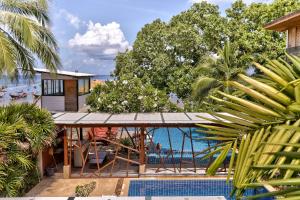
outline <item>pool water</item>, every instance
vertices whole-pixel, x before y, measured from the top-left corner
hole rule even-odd
[[[172,146],[172,149],[176,151],[181,151],[182,149],[183,135],[182,130],[187,133],[188,136],[190,135],[189,131],[191,131],[193,139],[193,144],[194,150],[195,152],[203,150],[207,148],[209,143],[205,140],[195,140],[198,138],[202,138],[206,136],[205,134],[198,132],[201,129],[191,128],[192,129],[184,128],[180,128],[182,129],[180,130],[176,128],[169,128],[170,138]],[[159,129],[155,129],[153,136],[153,141],[156,143],[160,143],[162,147],[162,148],[169,149],[170,147],[168,135],[168,129],[166,128],[157,128]],[[184,151],[189,152],[187,151],[192,151],[191,141],[189,137],[187,137],[185,137],[184,150]],[[211,145],[212,144],[214,142],[210,141]]]
[[[154,132],[150,132],[149,136],[152,136],[152,140],[155,147],[159,143],[161,146],[162,151],[160,156],[164,159],[164,163],[173,163],[178,164],[181,160],[182,155],[182,160],[191,162],[193,157],[192,150],[192,146],[193,144],[194,153],[200,152],[207,148],[216,144],[216,141],[198,140],[207,136],[203,133],[199,132],[200,128],[181,128],[181,130],[174,128],[159,128],[154,130]],[[148,164],[160,164],[160,159],[158,155],[157,151],[152,149],[147,155],[148,159]],[[201,154],[195,158],[196,165],[200,167],[207,166],[208,159],[201,159],[201,157],[205,155]],[[169,154],[169,151],[172,147],[174,156],[172,158]],[[182,130],[186,133],[184,145],[183,144],[183,134]],[[190,131],[192,136],[192,142],[191,144]],[[168,131],[169,130],[170,140],[169,142]],[[181,153],[183,149],[183,155]],[[214,155],[215,158],[217,155]],[[170,144],[171,141],[171,146]]]
[[[229,197],[232,190],[232,183],[231,181],[227,184],[225,180],[131,180],[129,188],[128,196],[223,196],[229,200],[234,200],[236,197]],[[249,196],[253,195],[267,192],[263,187],[258,189],[250,189],[245,192],[244,196]],[[261,198],[261,200],[270,200],[274,198]]]

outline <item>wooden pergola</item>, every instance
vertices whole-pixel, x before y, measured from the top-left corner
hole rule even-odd
[[[158,128],[166,128],[168,135],[170,148],[169,148],[167,157],[170,157],[173,162],[174,160],[174,155],[170,138],[171,132],[169,128],[176,128],[183,132],[182,146],[188,137],[190,139],[192,150],[192,161],[194,172],[196,172],[195,153],[193,148],[191,128],[197,127],[197,124],[207,124],[212,123],[208,120],[205,120],[198,117],[199,116],[209,119],[214,117],[206,113],[183,113],[123,113],[119,114],[99,113],[57,113],[53,115],[54,120],[56,125],[64,131],[64,178],[71,178],[71,170],[72,152],[75,148],[78,149],[81,155],[82,165],[80,175],[83,176],[88,155],[84,153],[83,146],[80,135],[82,132],[82,128],[90,128],[93,133],[89,143],[89,149],[94,151],[97,165],[97,170],[90,177],[95,175],[100,177],[101,173],[111,165],[110,176],[112,176],[114,167],[117,160],[126,161],[126,177],[128,177],[128,168],[130,164],[133,165],[138,166],[138,175],[145,173],[146,156],[146,152],[148,148],[145,144],[146,139],[150,140],[150,143],[153,143],[151,135],[151,132]],[[132,142],[134,146],[130,147],[123,144],[117,139],[112,137],[104,137],[100,140],[115,146],[113,159],[101,167],[98,161],[98,149],[99,141],[96,140],[93,130],[97,127],[106,127],[108,136],[110,136],[111,129],[115,127],[122,129],[121,134],[126,134]],[[157,169],[158,172],[161,168],[166,168],[159,150],[158,155],[162,161]],[[121,148],[125,149],[127,154],[126,156],[119,156]],[[181,170],[183,154],[181,152],[180,163],[180,172]],[[129,129],[129,127],[135,131],[131,135]],[[132,157],[133,153],[139,159],[133,159]],[[176,173],[176,168],[174,162],[173,163],[174,172]],[[69,135],[67,135],[67,130],[70,130]],[[184,131],[187,127],[189,131]]]

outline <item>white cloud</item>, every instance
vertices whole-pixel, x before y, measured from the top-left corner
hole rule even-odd
[[[203,1],[207,1],[207,2],[216,4],[225,3],[232,3],[236,1],[237,0],[189,0],[190,3],[198,3]],[[271,0],[243,0],[243,2],[247,3],[245,4],[250,4],[256,2],[256,3],[260,2],[263,3],[269,3],[273,1]]]
[[[58,14],[59,17],[63,17],[68,23],[77,29],[79,29],[79,28],[82,24],[86,24],[82,21],[76,16],[67,11],[68,10],[61,9]]]
[[[82,53],[88,56],[88,59],[86,59],[85,63],[91,63],[91,61],[99,60],[112,59],[115,57],[118,52],[123,52],[131,48],[122,31],[120,28],[120,24],[114,22],[104,25],[99,24],[101,23],[94,23],[90,21],[87,28],[86,32],[84,34],[76,33],[74,37],[68,41],[69,46],[73,49],[80,53]]]

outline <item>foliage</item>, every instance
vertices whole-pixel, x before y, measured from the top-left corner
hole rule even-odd
[[[227,156],[230,156],[230,163],[228,175],[229,180],[231,172],[235,167],[233,178],[234,192],[239,200],[247,187],[256,187],[267,184],[281,188],[279,192],[266,194],[268,195],[288,197],[299,197],[299,188],[300,180],[299,175],[300,153],[300,134],[299,130],[300,118],[300,58],[287,54],[287,59],[267,60],[264,66],[254,62],[255,67],[263,73],[259,78],[255,78],[240,74],[238,81],[229,81],[227,82],[233,91],[230,93],[218,92],[223,98],[211,97],[215,102],[214,106],[218,107],[221,111],[231,115],[214,112],[208,112],[216,118],[210,119],[204,117],[200,117],[213,122],[213,125],[198,125],[208,130],[204,131],[209,135],[205,139],[222,141],[214,149],[211,153],[207,150],[207,155],[211,156],[217,152],[221,152],[218,157],[207,170],[208,175],[214,175],[219,167]],[[246,95],[241,98],[231,93],[242,92]],[[261,195],[252,198],[263,197]]]
[[[200,68],[204,71],[203,75],[199,77],[197,81],[192,85],[193,91],[192,95],[196,101],[203,102],[201,101],[205,98],[205,103],[209,103],[209,99],[206,98],[209,93],[216,95],[216,91],[219,90],[224,91],[228,93],[230,89],[226,83],[230,80],[234,80],[236,78],[237,74],[243,72],[243,68],[238,66],[238,60],[236,56],[237,55],[236,51],[232,47],[231,42],[226,42],[223,49],[219,50],[218,57],[214,58],[208,57],[208,60],[202,64],[201,64]],[[202,104],[202,110],[206,109],[207,110],[212,110],[213,108],[208,105],[204,107]]]
[[[129,137],[125,137],[127,138],[121,138],[120,140],[120,144],[121,144],[128,147],[132,147],[133,146],[132,142]]]
[[[195,4],[185,11],[175,16],[168,22],[164,22],[158,19],[149,24],[145,25],[138,34],[133,46],[132,50],[119,54],[116,59],[116,69],[114,74],[118,79],[129,74],[138,78],[145,80],[158,89],[164,91],[168,94],[174,93],[186,103],[185,109],[197,111],[203,105],[198,105],[191,96],[193,83],[200,77],[208,76],[222,80],[226,80],[226,73],[218,73],[223,70],[218,67],[224,66],[224,62],[217,60],[211,65],[212,69],[208,72],[202,67],[208,58],[211,59],[213,55],[220,54],[220,49],[226,49],[225,41],[230,42],[231,49],[234,50],[235,56],[234,65],[229,65],[232,75],[236,74],[235,70],[239,67],[241,71],[250,67],[253,60],[264,62],[264,56],[273,59],[283,55],[285,47],[285,34],[265,30],[263,26],[270,21],[300,8],[300,0],[275,0],[271,3],[253,3],[247,6],[240,0],[234,2],[230,8],[226,10],[226,16],[220,14],[218,6],[203,1]]]
[[[1,158],[0,167],[0,196],[21,196],[25,189],[30,185],[37,181],[32,179],[38,171],[37,172],[36,160],[38,152],[46,146],[49,146],[55,138],[55,126],[50,113],[33,105],[27,104],[12,104],[5,107],[0,107],[0,160]]]
[[[87,100],[87,104],[91,106],[90,107],[92,111],[96,111],[116,113],[125,112],[143,112],[176,111],[176,106],[169,101],[169,97],[163,92],[159,90],[154,88],[151,84],[147,83],[143,83],[141,79],[135,77],[127,79],[123,78],[119,80],[112,81],[108,81],[104,84],[97,85],[92,91],[90,95]]]
[[[212,29],[218,27],[221,32],[223,22],[219,15],[217,6],[203,2],[203,7],[199,4],[195,4],[190,10],[172,18],[169,24],[158,20],[146,25],[138,34],[133,46],[133,50],[117,56],[116,63],[116,68],[115,75],[120,78],[125,74],[132,73],[142,79],[146,77],[153,86],[161,90],[165,90],[168,94],[172,92],[177,94],[181,98],[188,97],[191,92],[191,85],[198,76],[197,71],[194,69],[204,56],[206,56],[210,51],[214,51],[215,47],[220,46],[221,42],[220,34],[211,34]],[[219,32],[214,29],[214,33]],[[203,32],[203,34],[198,33]]]
[[[21,68],[23,74],[28,75],[34,74],[34,68],[36,64],[36,57],[42,62],[44,66],[52,71],[56,70],[60,65],[60,60],[57,54],[57,45],[53,35],[50,30],[49,27],[48,5],[47,0],[24,0],[20,1],[16,0],[0,0],[0,16],[1,20],[0,29],[0,41],[1,45],[0,62],[0,74],[2,75],[6,73],[11,76],[15,76],[18,72],[18,68]]]
[[[88,184],[76,186],[75,192],[75,196],[78,197],[88,197],[90,194],[96,187],[96,183],[97,182],[93,181],[89,183]]]

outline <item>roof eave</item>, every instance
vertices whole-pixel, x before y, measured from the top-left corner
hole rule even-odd
[[[265,25],[264,28],[270,30],[281,32],[288,30],[291,27],[295,26],[300,25],[300,10],[294,12],[279,18]],[[299,21],[299,23],[294,24],[294,21]]]

